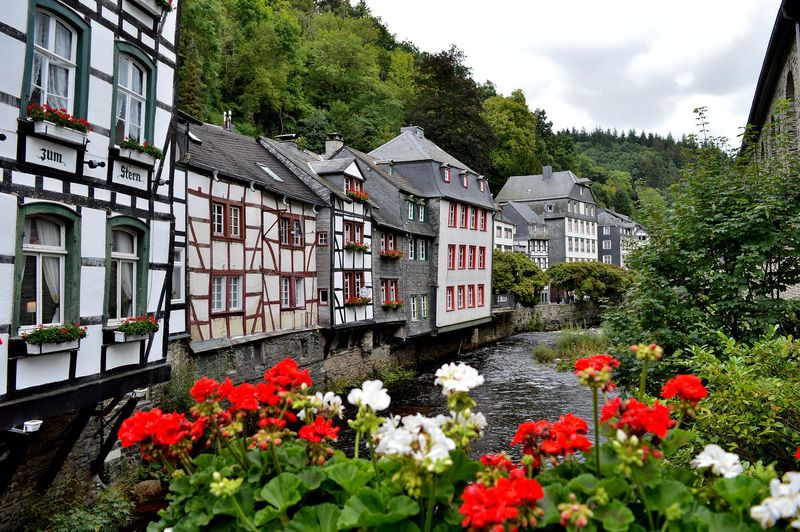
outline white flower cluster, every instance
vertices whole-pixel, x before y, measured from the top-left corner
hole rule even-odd
[[[713,474],[727,478],[733,478],[739,475],[743,471],[743,467],[740,462],[738,455],[724,451],[722,448],[715,444],[705,445],[704,450],[695,457],[691,462],[692,466],[698,469],[705,469],[710,468]]]
[[[800,472],[787,472],[783,478],[783,483],[774,478],[770,484],[771,496],[763,500],[760,505],[752,507],[750,511],[751,517],[761,525],[764,529],[773,527],[779,519],[793,519],[790,523],[791,528],[800,529]]]
[[[401,422],[400,416],[394,416],[386,419],[374,436],[378,443],[376,449],[378,453],[410,456],[420,465],[430,471],[434,471],[438,465],[447,464],[450,460],[449,452],[456,447],[454,442],[443,433],[441,427],[449,418],[442,416],[430,418],[418,414],[403,417]]]
[[[477,370],[463,363],[450,363],[442,366],[436,373],[435,385],[442,385],[444,395],[449,395],[455,392],[467,392],[484,383],[484,377],[479,374]]]
[[[350,404],[360,407],[366,406],[377,412],[385,409],[389,407],[391,399],[381,380],[368,380],[363,382],[362,387],[352,389],[349,393],[347,399]]]
[[[311,410],[315,416],[318,414],[327,414],[331,418],[337,416],[342,420],[344,409],[341,397],[329,391],[323,395],[321,392],[316,392],[314,396],[310,397],[310,402],[312,406]],[[305,410],[301,410],[297,415],[298,419],[305,420]]]

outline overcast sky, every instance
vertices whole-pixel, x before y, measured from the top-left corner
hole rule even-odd
[[[454,44],[464,51],[476,81],[490,80],[506,95],[516,88],[523,88],[530,108],[544,107],[556,130],[569,127],[633,129],[680,135],[697,132],[693,108],[707,106],[712,134],[735,139],[746,120],[780,0],[673,0],[665,3],[637,0],[367,0],[368,6],[400,40],[411,40],[423,51],[438,52]]]

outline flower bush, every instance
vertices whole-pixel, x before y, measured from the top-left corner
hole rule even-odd
[[[123,140],[119,142],[119,147],[123,149],[129,149],[152,156],[157,159],[163,159],[163,153],[160,149],[146,141],[140,144],[139,142],[126,136]]]
[[[344,304],[347,307],[360,306],[364,306],[369,305],[373,300],[369,297],[352,296],[346,300]]]
[[[398,310],[404,306],[404,301],[401,299],[397,299],[395,300],[387,300],[382,303],[382,308],[385,310]]]
[[[47,344],[52,343],[57,344],[75,341],[86,337],[87,333],[87,327],[81,327],[79,323],[73,324],[64,324],[45,326],[41,324],[36,328],[31,331],[22,333],[22,337],[28,344],[35,345]]]
[[[167,12],[170,12],[174,10],[173,0],[155,0],[157,5]]]
[[[354,189],[346,189],[346,195],[350,198],[360,203],[366,203],[369,199],[369,194],[363,191],[358,190]]]
[[[126,319],[118,326],[116,330],[127,335],[147,335],[159,331],[159,326],[158,322],[153,315],[143,315]]]
[[[346,241],[344,248],[349,251],[360,252],[365,252],[369,251],[369,246],[362,241]]]
[[[28,118],[35,122],[40,121],[47,121],[52,122],[58,126],[64,127],[87,133],[92,130],[89,124],[84,118],[77,118],[70,114],[63,108],[59,109],[48,105],[30,104],[27,108],[27,114]]]
[[[486,423],[469,392],[483,384],[483,376],[464,363],[443,365],[434,378],[447,402],[448,415],[426,417],[418,414],[401,417],[384,414],[392,400],[381,380],[367,381],[347,394],[347,402],[357,413],[347,423],[356,432],[352,459],[330,445],[339,438],[343,401],[332,393],[310,392],[311,376],[288,358],[265,372],[263,383],[235,385],[202,377],[190,391],[195,403],[188,415],[154,410],[138,413],[124,421],[118,433],[123,446],[138,444],[144,460],[160,460],[172,475],[168,507],[148,531],[218,529],[261,530],[341,530],[352,529],[509,531],[540,528],[578,530],[751,530],[776,526],[800,527],[800,473],[787,472],[780,481],[773,467],[742,462],[737,455],[710,444],[684,470],[668,462],[675,452],[697,436],[679,426],[689,421],[707,392],[702,383],[684,374],[666,383],[661,399],[608,397],[616,360],[607,355],[597,355],[576,361],[577,378],[603,398],[602,415],[595,410],[595,442],[589,440],[590,423],[568,412],[555,421],[540,420],[521,423],[510,444],[522,446],[522,457],[515,461],[503,452],[469,459],[469,445],[482,436]],[[599,429],[607,438],[600,444]]]
[[[397,260],[401,259],[405,254],[400,250],[392,249],[387,250],[382,250],[380,254],[381,258],[385,258],[391,260]]]

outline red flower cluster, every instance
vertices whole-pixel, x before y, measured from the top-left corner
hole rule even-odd
[[[178,457],[188,452],[192,445],[184,439],[196,432],[195,424],[187,420],[185,415],[176,413],[164,413],[157,408],[152,410],[136,412],[133,416],[123,421],[118,434],[121,443],[124,448],[139,443],[143,459],[150,460],[161,457],[168,458]]]
[[[381,251],[380,256],[384,258],[395,260],[402,258],[405,254],[400,250],[389,249]]]
[[[795,454],[795,458],[796,460],[800,460],[800,448],[799,446]]]
[[[665,383],[662,388],[660,396],[666,399],[671,399],[677,396],[679,400],[686,403],[692,407],[696,406],[699,401],[707,396],[708,392],[698,377],[693,375],[683,375],[679,374]]]
[[[660,438],[666,437],[668,429],[675,425],[675,421],[670,418],[670,410],[656,400],[652,407],[631,398],[624,402],[619,398],[615,398],[604,405],[601,416],[600,423],[606,423],[614,429],[621,429],[629,435],[635,435],[640,438],[648,432]]]
[[[317,416],[312,424],[303,426],[298,433],[299,438],[312,442],[322,442],[327,439],[332,440],[337,440],[340,427],[333,427],[332,420],[326,420],[320,416]]]
[[[368,201],[370,196],[366,192],[354,189],[346,189],[346,195],[350,198],[362,203]]]
[[[117,331],[127,334],[133,334],[137,335],[142,334],[148,334],[156,332],[159,330],[159,324],[154,315],[143,315],[140,316],[128,318],[121,324],[117,327]]]
[[[345,301],[344,306],[365,306],[371,303],[372,299],[368,297],[351,296]]]
[[[463,502],[458,511],[464,516],[462,525],[472,531],[481,531],[488,530],[501,532],[506,531],[516,531],[520,527],[535,526],[537,513],[536,501],[545,497],[541,486],[536,480],[527,478],[517,468],[510,478],[500,478],[495,486],[487,486],[480,482],[471,484],[464,490],[462,497]]]
[[[511,446],[523,443],[523,453],[532,456],[534,460],[533,466],[537,468],[541,466],[543,456],[550,457],[552,462],[557,457],[566,457],[578,451],[585,451],[591,448],[592,444],[585,436],[588,432],[588,425],[586,421],[569,413],[553,423],[546,420],[533,421],[520,424],[514,437],[511,442]]]
[[[58,126],[74,129],[85,133],[91,130],[90,124],[84,118],[77,118],[67,112],[65,108],[57,108],[46,105],[32,104],[27,107],[27,114],[29,118],[35,122],[44,120],[52,122]]]
[[[581,384],[596,388],[602,388],[605,392],[613,390],[615,386],[611,381],[611,376],[614,368],[619,367],[619,361],[607,354],[597,354],[587,358],[580,358],[575,363],[575,374],[579,379]]]
[[[312,380],[308,370],[300,370],[297,362],[290,358],[286,358],[265,372],[264,377],[265,381],[273,384],[284,391],[298,390],[304,385],[311,386]]]

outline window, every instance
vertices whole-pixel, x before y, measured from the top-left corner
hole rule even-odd
[[[241,212],[240,207],[236,206],[229,206],[230,222],[230,236],[232,237],[239,238],[241,235]]]
[[[603,242],[602,249],[606,250],[610,250],[611,248],[611,241],[609,240],[604,240]]]
[[[292,226],[292,240],[293,246],[298,247],[302,247],[304,243],[304,234],[303,230],[302,221],[298,218],[294,218]]]
[[[468,285],[467,290],[468,288],[467,299],[467,305],[469,308],[473,308],[476,306],[475,303],[475,286],[473,285]]]
[[[478,180],[479,188],[480,192],[485,192],[486,188],[486,182],[484,179],[480,179]]]
[[[443,176],[444,182],[449,183],[451,182],[451,170],[449,167],[445,167],[443,171]]]
[[[48,105],[58,108],[66,108],[69,113],[75,114],[75,90],[79,36],[71,25],[53,14],[42,11],[36,11],[34,25],[29,102]]]
[[[483,209],[481,209],[480,214],[480,230],[482,231],[486,231],[487,229],[487,211]]]
[[[65,261],[67,253],[65,242],[65,225],[54,219],[37,216],[27,216],[25,221],[22,248],[24,259],[22,263],[22,283],[20,289],[20,304],[19,325],[24,326],[33,326],[38,324],[59,323],[64,321],[64,293]]]
[[[454,287],[446,287],[446,311],[452,311],[455,309],[454,304],[455,300],[454,295]]]
[[[124,229],[112,230],[110,272],[110,287],[108,297],[108,318],[112,320],[119,320],[136,316],[137,267],[139,258],[137,254],[137,237],[135,233]]]
[[[387,233],[383,233],[381,237],[381,251],[384,252],[398,249],[398,243],[396,235]]]
[[[418,251],[417,260],[423,261],[427,259],[427,241],[422,239],[417,240],[418,247]]]
[[[418,221],[421,222],[425,222],[426,218],[426,206],[424,205],[418,205]]]
[[[242,291],[242,276],[222,276],[212,276],[211,309],[212,313],[232,312],[243,310]]]
[[[218,235],[224,235],[224,204],[212,203],[212,230],[213,234]]]
[[[506,239],[510,239],[513,238],[513,230],[510,228],[505,228],[505,237]]]
[[[351,176],[345,176],[345,192],[350,191],[354,191],[363,192],[363,181]]]
[[[496,238],[502,238],[502,227],[499,226],[499,224],[496,228]]]
[[[319,305],[322,306],[328,306],[329,302],[329,293],[328,289],[319,289],[318,292],[318,297]]]
[[[397,300],[399,297],[399,285],[397,279],[385,279],[381,281],[382,297],[382,302],[391,302]]]
[[[591,240],[591,252],[594,253],[596,252],[596,240]]]
[[[572,237],[568,237],[567,240],[567,248],[569,252],[573,251],[573,241]]]
[[[242,230],[242,219],[241,215],[242,211],[240,206],[217,202],[213,202],[211,209],[211,223],[213,235],[223,237],[241,239],[243,235]]]
[[[465,205],[461,205],[460,208],[460,227],[465,228],[467,227],[467,206]]]
[[[410,220],[414,220],[415,218],[415,204],[411,202],[408,202],[407,209],[408,215],[408,219]]]
[[[607,264],[611,264],[612,260],[611,259],[611,255],[603,255],[603,263]]]
[[[408,259],[411,260],[415,260],[415,242],[413,238],[409,238],[409,250]]]
[[[358,297],[362,288],[365,287],[365,276],[364,272],[346,272],[344,275],[344,293],[345,301],[353,297]]]
[[[479,247],[478,258],[478,268],[481,269],[485,269],[486,267],[486,248],[485,246],[481,246]]]
[[[548,212],[552,212],[553,210],[553,205],[551,204],[547,204],[546,207],[546,209]]]
[[[179,303],[184,301],[184,249],[178,248],[173,251],[173,265],[171,287],[171,301],[174,303]]]
[[[458,249],[458,269],[465,269],[466,265],[466,251],[467,245],[461,245]]]
[[[319,246],[323,246],[323,247],[328,245],[328,232],[326,231],[318,231],[317,236],[317,243]]]
[[[285,245],[289,245],[289,231],[290,223],[289,219],[285,218],[280,218],[279,223],[279,238],[280,244]]]
[[[471,269],[475,269],[476,261],[476,246],[469,246],[468,264],[468,268]]]
[[[461,309],[465,308],[465,287],[462,285],[457,287],[457,309]]]
[[[344,224],[344,237],[346,242],[362,242],[364,233],[363,223],[347,221]]]
[[[610,226],[603,226],[603,235],[610,235],[611,231],[609,230],[611,229]]]
[[[481,307],[485,305],[485,289],[483,284],[479,284],[477,287],[477,302],[479,307]]]
[[[450,227],[455,227],[456,225],[456,204],[451,203],[449,204],[448,225]]]
[[[464,172],[462,178],[462,184],[464,188],[468,188],[469,181],[469,177],[468,173]]]
[[[471,207],[470,209],[470,213],[469,226],[471,229],[477,230],[477,211],[475,207]]]
[[[411,310],[411,320],[414,321],[418,320],[418,297],[416,296],[411,296],[410,300]]]
[[[448,245],[448,270],[455,270],[456,266],[456,245]]]
[[[572,210],[572,202],[570,201],[568,201],[568,212],[572,212],[573,208]]]
[[[305,306],[305,279],[301,277],[294,277],[294,297],[293,306],[296,308],[301,308]]]
[[[428,307],[429,309],[428,300],[428,295],[421,295],[420,298],[420,310],[421,316],[423,319],[428,318]]]
[[[127,137],[140,143],[144,140],[144,129],[147,98],[147,73],[144,67],[127,54],[120,54],[118,60],[116,107],[116,120],[114,132],[116,142],[118,142]]]

